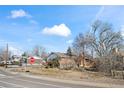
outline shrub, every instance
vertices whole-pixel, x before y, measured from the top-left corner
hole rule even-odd
[[[20,62],[18,61],[14,61],[14,63],[12,64],[16,65],[20,65]]]

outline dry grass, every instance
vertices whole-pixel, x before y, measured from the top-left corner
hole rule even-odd
[[[60,78],[73,79],[77,80],[84,79],[96,79],[96,78],[98,79],[104,76],[102,75],[97,72],[92,72],[88,71],[84,72],[69,70],[62,70],[55,68],[47,68],[49,69],[38,67],[27,67],[26,69],[24,68],[18,68],[12,69],[12,71],[19,72],[23,72],[30,71],[28,72],[36,75],[40,75],[53,77]]]
[[[70,80],[79,80],[88,81],[88,82],[90,81],[103,83],[107,82],[108,83],[114,83],[112,82],[119,84],[123,84],[123,81],[121,80],[116,80],[109,77],[104,76],[104,74],[102,73],[97,72],[85,71],[84,72],[69,70],[62,70],[55,68],[49,68],[49,69],[38,67],[28,67],[27,69],[23,68],[12,68],[9,70],[16,72],[22,72],[26,73],[26,71],[29,71],[30,74],[38,75],[39,77],[39,75],[43,76],[47,76],[52,78],[56,78]]]

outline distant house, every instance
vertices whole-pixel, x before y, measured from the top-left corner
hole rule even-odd
[[[112,52],[112,56],[111,59],[113,63],[113,69],[120,70],[124,70],[124,50],[120,50],[120,51],[116,48],[114,48]]]
[[[19,62],[20,61],[20,57],[16,55],[14,55],[13,54],[12,59],[11,61],[14,62]]]
[[[76,66],[76,64],[75,60],[76,56],[72,55],[73,56],[69,56],[65,53],[56,52],[52,52],[52,54],[51,52],[47,58],[47,61],[50,62],[55,62],[52,60],[58,59],[60,69],[62,69],[71,68]]]
[[[31,56],[27,58],[27,63],[30,63],[31,58],[33,57],[35,59],[34,64],[43,64],[41,63],[45,62],[41,57],[35,56]]]

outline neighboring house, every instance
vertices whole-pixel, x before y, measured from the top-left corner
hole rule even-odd
[[[116,47],[114,50],[113,48],[112,54],[112,58],[111,59],[113,64],[111,65],[113,65],[113,69],[120,70],[124,70],[124,51],[121,50],[120,52]]]
[[[84,69],[90,70],[94,70],[96,67],[96,63],[92,57],[88,55],[85,55],[85,56],[82,54],[81,54],[77,57],[77,61],[76,61],[79,67],[86,68]]]
[[[41,57],[33,56],[27,58],[27,63],[30,63],[31,57],[33,57],[35,59],[34,64],[41,64],[45,62]]]
[[[14,62],[19,62],[20,61],[20,57],[16,55],[13,55],[11,61]]]
[[[47,62],[55,62],[52,60],[58,59],[59,64],[59,68],[62,69],[71,68],[76,66],[76,64],[75,60],[76,56],[72,55],[71,57],[69,56],[65,53],[55,52],[53,52],[49,54],[47,58]]]

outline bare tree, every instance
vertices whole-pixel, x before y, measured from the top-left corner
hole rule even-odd
[[[11,57],[11,51],[8,51],[8,54],[5,53],[7,53],[5,49],[3,48],[1,48],[0,51],[0,56],[2,60],[3,61],[7,60],[8,61]]]
[[[111,67],[112,62],[111,64],[110,61],[111,63],[111,57],[112,51],[114,48],[118,48],[119,49],[121,45],[122,47],[123,41],[123,39],[121,33],[118,31],[114,31],[111,24],[107,23],[106,23],[98,20],[94,22],[91,26],[91,27],[90,31],[85,33],[85,34],[80,33],[75,39],[73,43],[73,47],[74,49],[77,53],[78,54],[82,53],[86,55],[89,51],[91,52],[90,55],[92,55],[92,58],[95,53],[95,57],[98,57],[102,65],[103,64],[105,65],[103,66],[104,65],[100,66],[103,67],[99,69],[103,69],[102,68],[108,71],[110,71]]]
[[[73,43],[73,48],[74,50],[77,54],[78,56],[80,53],[84,53],[86,43],[85,40],[85,36],[81,33],[79,33],[79,34],[75,39]]]
[[[122,43],[123,40],[120,32],[114,32],[112,28],[112,25],[111,24],[102,22],[97,20],[98,21],[95,21],[91,27],[92,28],[90,34],[90,35],[92,42],[91,41],[93,48],[94,48],[96,52],[99,57],[106,56],[110,55],[112,51],[113,48],[115,48],[119,47]]]
[[[81,56],[81,62],[80,63],[83,68],[84,68],[85,57],[87,56],[88,57],[87,55],[90,55],[88,53],[90,50],[91,45],[90,47],[91,42],[90,38],[87,37],[90,35],[86,34],[82,34],[80,33],[75,39],[73,43],[73,51],[75,51],[80,58]],[[77,60],[78,60],[78,59],[77,58]]]
[[[110,72],[110,71],[112,67],[112,63],[113,65],[112,61],[111,56],[112,58],[112,52],[114,48],[118,48],[119,50],[119,48],[122,44],[123,40],[121,33],[118,31],[114,31],[111,24],[107,23],[106,23],[98,20],[94,22],[91,26],[91,30],[89,34],[89,36],[91,39],[91,45],[95,51],[95,52],[98,57],[100,62],[99,66],[99,70],[101,70],[107,72],[107,73]]]
[[[83,55],[87,54],[85,55],[92,55],[93,58],[93,51],[92,42],[92,38],[89,34],[89,32],[84,33],[86,34],[79,33],[79,34],[75,39],[73,43],[73,50],[78,54],[76,55],[80,55],[82,53]]]
[[[47,56],[47,54],[46,49],[42,46],[37,45],[37,47],[36,45],[33,49],[33,55],[41,57],[43,57]]]

